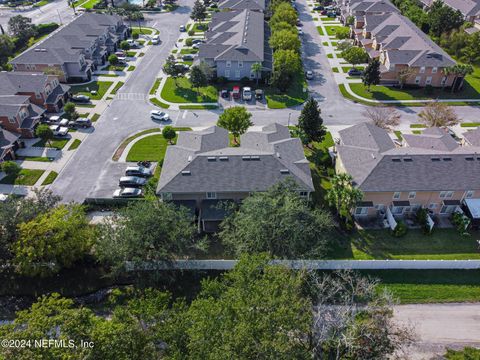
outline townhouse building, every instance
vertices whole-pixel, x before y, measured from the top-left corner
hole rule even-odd
[[[5,96],[0,96],[0,124],[2,128],[8,131],[19,135],[23,137],[30,138],[34,137],[34,133],[36,126],[37,126],[46,110],[30,102],[30,96],[26,95],[9,95]]]
[[[249,10],[263,12],[266,10],[266,0],[224,0],[218,2],[218,8],[222,10]]]
[[[443,3],[448,6],[455,10],[459,10],[464,17],[466,21],[473,23],[477,22],[480,23],[480,0],[442,0]],[[426,10],[431,7],[435,0],[420,0]]]
[[[129,30],[119,15],[114,15],[91,13],[84,13],[76,18],[71,22],[55,31],[44,40],[31,47],[11,61],[13,68],[15,72],[44,72],[58,74],[61,82],[81,82],[90,80],[93,72],[97,67],[106,63],[109,54],[116,51],[119,42],[128,37]]]

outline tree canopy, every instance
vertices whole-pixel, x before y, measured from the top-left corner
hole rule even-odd
[[[291,30],[283,29],[285,30],[280,30],[274,31],[270,38],[269,43],[273,50],[293,50],[297,52],[300,50],[301,43],[296,32],[291,32]]]
[[[323,120],[321,117],[321,111],[319,107],[318,103],[314,98],[310,97],[305,104],[302,110],[298,120],[298,126],[305,136],[305,138],[309,143],[314,142],[321,142],[326,134],[326,130],[323,124]]]
[[[459,123],[459,120],[453,108],[444,103],[436,102],[428,103],[418,115],[421,121],[425,123],[429,127],[442,127],[453,126]]]
[[[378,85],[380,82],[380,63],[378,59],[373,59],[367,66],[364,71],[362,77],[362,81],[365,86],[367,86],[368,91],[370,91],[371,84],[372,85]]]
[[[218,126],[226,129],[233,134],[234,142],[238,144],[238,137],[246,132],[250,126],[254,125],[251,120],[252,114],[247,111],[245,107],[241,106],[235,106],[226,109],[219,117],[217,124]]]
[[[353,66],[354,67],[359,64],[367,61],[368,57],[367,53],[366,53],[365,49],[361,48],[357,46],[353,46],[342,52],[341,55],[347,62],[352,64]]]
[[[272,85],[278,88],[279,90],[284,91],[289,87],[294,78],[299,72],[301,69],[301,60],[300,56],[296,51],[292,50],[276,50],[274,56],[274,65],[272,77]]]

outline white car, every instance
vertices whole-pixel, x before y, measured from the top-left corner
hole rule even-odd
[[[303,35],[304,34],[303,31],[301,27],[297,27],[297,30],[299,35]]]
[[[160,39],[159,35],[154,35],[151,40],[152,44],[156,45],[159,44],[160,40]]]
[[[142,190],[138,188],[134,188],[128,187],[127,188],[119,189],[115,190],[113,194],[114,199],[115,198],[133,198],[142,196]]]
[[[50,123],[54,124],[59,122],[61,118],[59,117],[61,116],[51,116],[49,119],[49,123]]]
[[[150,113],[151,118],[155,120],[166,121],[167,121],[170,119],[168,114],[162,111],[158,110],[152,110]]]
[[[250,87],[244,87],[243,89],[242,96],[244,101],[250,101],[252,98],[252,92]]]
[[[126,168],[125,175],[128,176],[134,176],[149,177],[153,175],[151,169],[140,166],[131,166]]]
[[[64,118],[62,118],[59,123],[59,126],[63,127],[67,127],[69,124],[69,120]]]
[[[63,127],[59,125],[51,125],[50,128],[52,131],[54,136],[63,136],[67,135],[69,129],[67,128],[69,127]]]

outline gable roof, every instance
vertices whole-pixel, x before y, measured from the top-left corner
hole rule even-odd
[[[221,9],[244,10],[249,9],[247,10],[260,11],[265,11],[266,7],[265,0],[225,0],[219,2],[218,7]]]
[[[0,129],[0,148],[2,149],[6,149],[12,146],[14,142],[18,140],[20,136],[19,134],[15,134],[11,132],[4,129]]]
[[[20,92],[34,92],[38,93],[43,91],[47,83],[48,79],[47,75],[40,73],[7,72],[0,72],[0,95],[12,95],[16,94]]]
[[[466,131],[468,132],[463,133],[463,136],[466,141],[471,145],[474,146],[479,146],[480,148],[480,127],[475,128],[477,129]]]
[[[275,184],[290,176],[296,181],[300,188],[309,191],[314,191],[308,162],[305,158],[300,140],[296,138],[290,138],[289,129],[280,125],[263,127],[261,131],[253,131],[243,134],[240,147],[228,147],[229,140],[227,131],[216,126],[211,127],[201,132],[180,132],[176,146],[168,146],[157,190],[157,193],[169,192],[174,193],[235,192],[264,191]],[[260,134],[266,132],[266,137]],[[267,140],[270,135],[271,142]]]
[[[409,147],[425,149],[430,149],[444,151],[451,151],[460,146],[451,135],[444,130],[436,127],[425,129],[421,135],[403,134],[403,138],[405,142]]]

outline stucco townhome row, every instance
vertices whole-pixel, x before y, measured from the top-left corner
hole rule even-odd
[[[224,77],[229,80],[239,80],[246,77],[254,80],[257,76],[260,78],[266,73],[272,72],[272,51],[268,44],[269,32],[269,28],[262,12],[247,9],[241,10],[222,11],[214,14],[208,30],[205,35],[206,39],[205,43],[200,45],[198,61],[204,61],[215,69],[218,77]],[[256,63],[262,64],[262,72],[257,74],[251,67]]]
[[[465,18],[465,20],[474,23],[478,21],[480,25],[480,0],[442,0],[444,4],[452,8],[452,9],[459,10]],[[435,0],[420,0],[426,10],[431,7]]]
[[[364,197],[355,210],[355,217],[359,219],[383,217],[388,207],[395,217],[402,217],[412,215],[421,207],[428,209],[435,216],[448,216],[460,206],[463,200],[480,198],[480,129],[469,131],[465,134],[463,142],[457,142],[446,130],[438,128],[427,128],[419,135],[403,134],[403,140],[394,142],[386,131],[371,124],[363,123],[339,131],[339,143],[335,147],[336,156],[335,165],[337,173],[349,173],[353,177],[354,185],[364,192]]]
[[[163,200],[172,201],[190,208],[198,214],[200,228],[204,231],[213,231],[225,216],[226,210],[218,207],[225,202],[239,202],[254,192],[265,191],[274,185],[288,178],[292,178],[298,186],[298,193],[307,199],[314,190],[308,161],[305,157],[301,141],[297,138],[291,138],[288,127],[274,123],[263,127],[260,131],[251,130],[241,136],[240,147],[229,147],[229,134],[227,130],[214,126],[201,131],[180,131],[176,145],[167,147],[161,174],[156,192]]]
[[[381,64],[381,83],[387,85],[399,84],[402,72],[409,74],[404,83],[408,85],[442,87],[456,86],[461,83],[461,79],[452,75],[445,75],[443,69],[455,65],[455,61],[412,22],[407,18],[401,15],[394,5],[386,0],[340,0],[338,4],[341,10],[341,17],[344,22],[353,16],[352,35],[356,45],[364,47],[370,59],[378,59]],[[453,84],[456,78],[457,83]]]
[[[15,72],[46,72],[58,74],[61,82],[80,82],[90,80],[93,72],[97,66],[105,64],[110,53],[115,52],[120,41],[124,40],[129,35],[129,30],[119,15],[114,15],[91,13],[84,13],[68,24],[58,29],[43,40],[19,55],[11,61]]]

